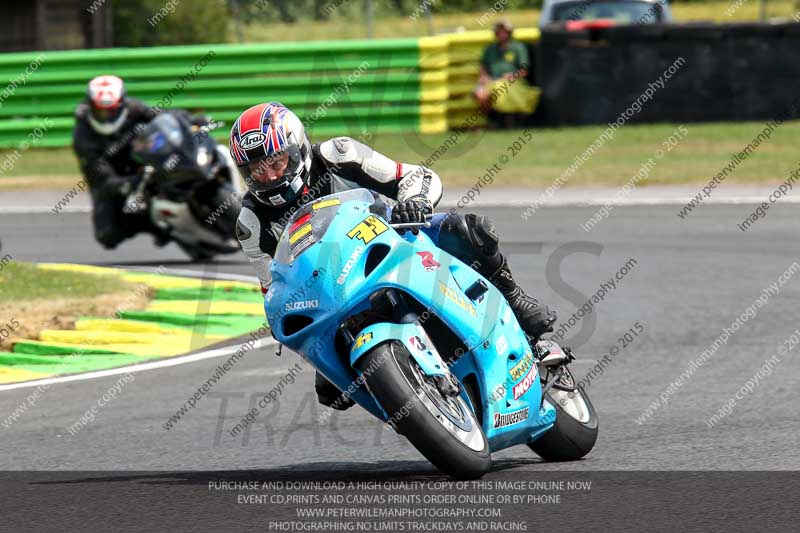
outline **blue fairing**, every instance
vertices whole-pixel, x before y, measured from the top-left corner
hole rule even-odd
[[[302,355],[341,390],[349,392],[355,401],[385,422],[388,417],[362,384],[359,360],[373,348],[392,339],[404,343],[423,371],[432,376],[446,371],[443,362],[422,324],[373,323],[358,334],[347,353],[338,353],[333,341],[340,324],[347,318],[370,308],[369,297],[381,289],[393,288],[413,298],[439,318],[468,348],[449,368],[462,381],[473,375],[481,405],[472,407],[481,413],[483,428],[493,451],[536,439],[555,422],[555,410],[546,402],[542,408],[541,387],[535,360],[525,336],[502,294],[470,267],[436,247],[424,233],[400,235],[387,224],[385,207],[368,191],[361,189],[324,197],[294,215],[280,241],[272,267],[273,284],[265,302],[266,313],[276,339]],[[489,290],[472,300],[464,292],[481,279]]]

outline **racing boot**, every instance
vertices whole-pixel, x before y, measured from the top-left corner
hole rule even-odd
[[[338,410],[343,411],[355,405],[354,401],[343,393],[332,383],[317,371],[315,374],[315,390],[320,404]]]
[[[507,262],[499,247],[499,237],[492,221],[486,217],[472,214],[461,216],[451,212],[441,220],[438,241],[439,247],[466,263],[496,286],[505,297],[523,329],[535,343],[542,334],[553,331],[552,325],[556,319],[556,314],[523,291],[514,280]]]
[[[505,297],[523,329],[532,339],[533,344],[538,341],[542,334],[553,331],[553,324],[558,316],[545,305],[540,304],[538,300],[526,294],[514,280],[506,259],[501,254],[502,264],[497,271],[487,277],[500,291]]]
[[[168,244],[173,241],[170,231],[162,229],[154,225],[153,225],[151,230],[150,230],[153,236],[154,245],[160,248],[164,247]]]

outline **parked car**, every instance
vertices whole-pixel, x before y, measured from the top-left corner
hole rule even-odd
[[[623,24],[652,24],[673,22],[669,7],[668,0],[544,0],[539,23],[540,27],[550,24],[562,24],[578,21],[588,22],[606,20],[608,25]]]

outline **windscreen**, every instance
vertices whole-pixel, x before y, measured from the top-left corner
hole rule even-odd
[[[352,201],[364,202],[370,205],[376,202],[376,196],[366,189],[356,189],[326,196],[305,205],[298,210],[289,221],[277,246],[274,260],[281,263],[288,263],[292,261],[312,245],[322,239],[330,224],[342,204]]]
[[[183,136],[179,122],[175,117],[169,114],[161,114],[151,121],[134,141],[132,146],[134,153],[146,162],[156,161],[180,149],[183,142]]]

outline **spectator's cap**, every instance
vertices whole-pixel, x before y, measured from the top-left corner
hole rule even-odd
[[[512,22],[507,18],[501,18],[495,23],[494,28],[494,32],[496,32],[500,29],[505,29],[508,33],[512,33],[514,28]]]

